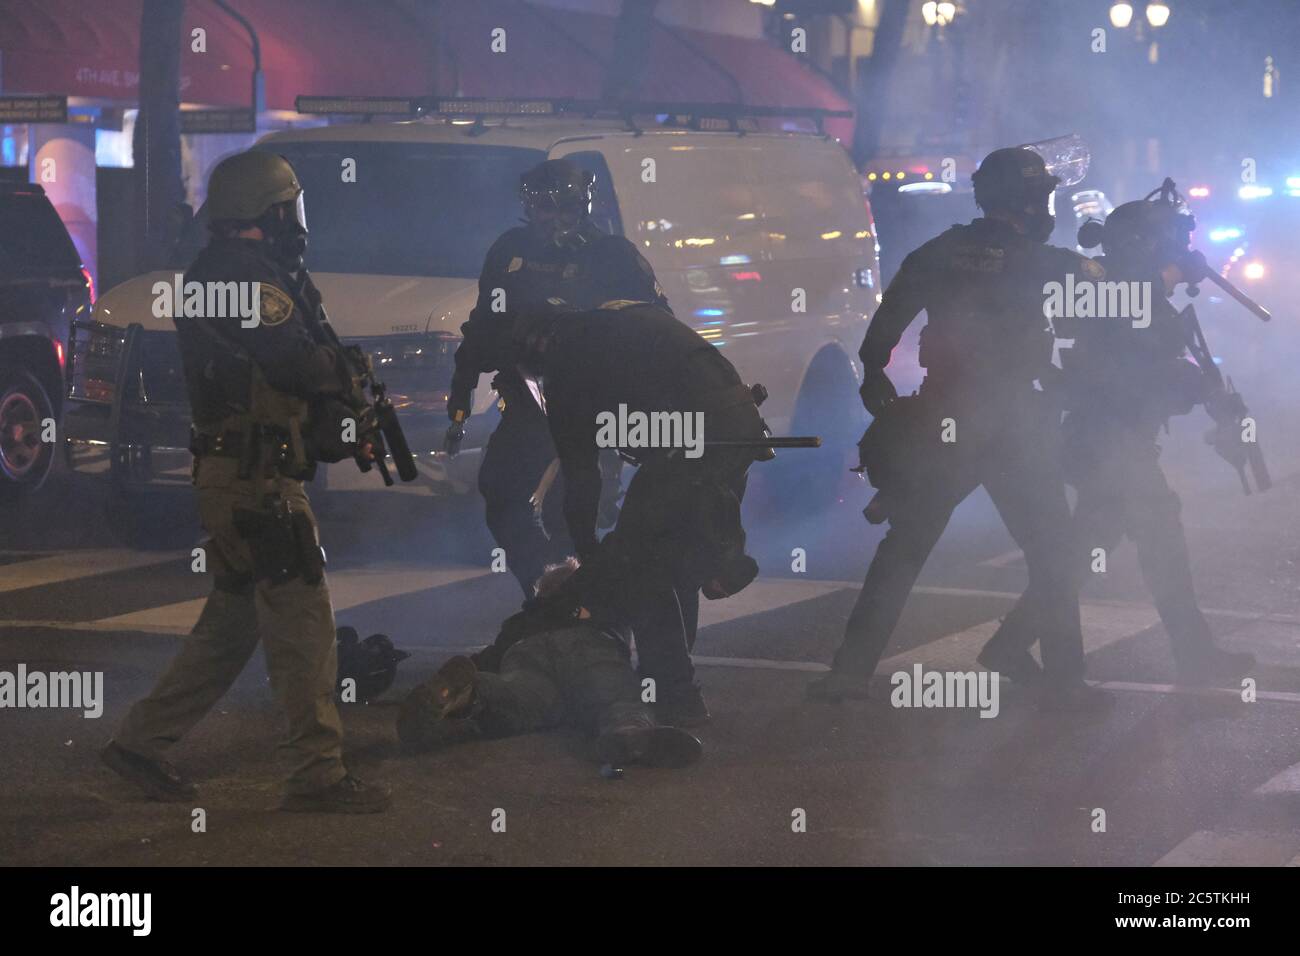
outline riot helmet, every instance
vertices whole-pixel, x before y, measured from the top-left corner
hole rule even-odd
[[[284,157],[262,150],[251,150],[225,158],[215,167],[209,179],[207,206],[209,222],[215,232],[251,226],[260,228],[275,257],[292,270],[299,268],[305,251],[308,232],[305,214],[304,192],[292,166]]]
[[[1158,269],[1167,264],[1184,261],[1188,253],[1191,234],[1197,224],[1171,180],[1166,180],[1164,184],[1141,200],[1125,203],[1114,209],[1098,229],[1095,220],[1084,224],[1079,231],[1079,244],[1086,247],[1101,244],[1107,257],[1121,260],[1143,268]]]
[[[1009,147],[996,150],[986,156],[972,176],[976,203],[982,211],[1010,213],[1026,217],[1029,235],[1037,241],[1044,242],[1050,237],[1055,220],[1050,210],[1050,197],[1061,180],[1049,172],[1043,159],[1036,151],[1027,147]]]
[[[543,162],[524,173],[520,181],[520,198],[523,205],[526,221],[544,240],[560,245],[573,245],[582,243],[581,229],[592,212],[595,176],[567,159],[552,159]]]

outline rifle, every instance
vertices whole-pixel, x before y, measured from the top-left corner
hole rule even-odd
[[[1237,472],[1245,494],[1250,495],[1252,491],[1245,472],[1248,466],[1255,482],[1256,490],[1262,492],[1271,488],[1272,481],[1257,441],[1242,439],[1242,427],[1250,412],[1230,379],[1222,375],[1207,344],[1194,308],[1190,303],[1179,314],[1189,351],[1203,375],[1209,390],[1205,406],[1216,426],[1204,438]],[[1208,279],[1263,322],[1271,321],[1270,313],[1209,266],[1203,254],[1187,246],[1175,260],[1187,286],[1187,294],[1194,299],[1199,293],[1199,283]],[[1150,201],[1158,192],[1160,202],[1185,209],[1185,202],[1171,178],[1166,178],[1160,187],[1145,198]],[[1195,220],[1189,218],[1189,231]]]
[[[1205,437],[1206,443],[1213,445],[1217,453],[1236,469],[1245,494],[1249,495],[1253,492],[1245,472],[1248,465],[1258,491],[1267,491],[1273,483],[1257,441],[1242,439],[1243,422],[1250,414],[1241,395],[1235,388],[1230,377],[1224,378],[1209,349],[1193,306],[1189,303],[1179,314],[1188,342],[1188,350],[1202,373],[1209,388],[1210,397],[1205,402],[1207,411],[1216,425]]]
[[[392,402],[387,395],[386,387],[375,374],[371,356],[355,345],[344,345],[330,323],[307,270],[300,270],[299,287],[303,293],[309,284],[314,295],[303,297],[315,304],[317,324],[329,344],[336,348],[362,390],[369,389],[371,397],[369,405],[360,415],[361,420],[358,424],[358,446],[362,435],[366,435],[373,447],[373,459],[363,458],[359,451],[356,457],[358,468],[365,474],[375,465],[387,487],[394,484],[385,461],[387,453],[391,452],[399,476],[404,483],[414,480],[419,473]]]

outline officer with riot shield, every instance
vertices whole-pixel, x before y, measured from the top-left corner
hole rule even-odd
[[[388,788],[365,784],[349,773],[342,760],[342,727],[334,701],[336,653],[334,621],[317,526],[304,487],[320,460],[335,461],[350,456],[370,468],[382,443],[372,407],[363,396],[351,359],[320,321],[319,296],[301,271],[307,236],[302,189],[290,163],[275,154],[254,150],[226,158],[212,172],[208,194],[211,240],[185,274],[186,288],[249,290],[252,315],[212,314],[205,302],[174,317],[192,412],[194,476],[202,522],[210,538],[204,550],[215,581],[197,624],[152,692],[133,706],[103,756],[106,765],[159,800],[191,799],[196,787],[163,758],[167,748],[190,731],[234,683],[261,639],[274,694],[287,719],[288,732],[281,749],[290,768],[284,810],[357,813],[382,811],[390,803]]]
[[[1116,208],[1102,224],[1092,220],[1079,230],[1081,246],[1103,245],[1106,280],[1134,291],[1130,307],[1102,316],[1063,315],[1054,319],[1060,337],[1074,340],[1071,348],[1061,350],[1066,417],[1064,427],[1068,481],[1079,490],[1074,516],[1079,581],[1104,568],[1105,559],[1126,535],[1135,543],[1142,574],[1168,635],[1180,681],[1192,683],[1239,680],[1254,665],[1253,655],[1216,648],[1209,625],[1197,604],[1178,495],[1171,489],[1160,465],[1158,435],[1171,417],[1189,413],[1197,403],[1205,406],[1217,423],[1210,442],[1221,448],[1240,443],[1241,416],[1226,415],[1234,401],[1207,352],[1198,357],[1204,368],[1187,361],[1190,331],[1200,332],[1190,308],[1180,313],[1168,300],[1179,283],[1195,284],[1207,275],[1203,258],[1188,249],[1195,222],[1167,180],[1167,189]],[[1023,651],[1037,638],[1016,607],[987,646],[986,655],[1003,656]]]
[[[982,484],[1026,556],[1029,578],[1024,605],[1041,633],[1046,689],[1040,701],[1048,709],[1094,709],[1109,699],[1085,683],[1077,592],[1070,571],[1069,511],[1055,446],[1059,416],[1034,383],[1050,375],[1054,339],[1043,310],[1045,284],[1076,275],[1098,279],[1103,271],[1083,256],[1045,244],[1055,224],[1048,201],[1059,181],[1032,148],[998,149],[985,158],[973,176],[975,200],[985,216],[952,228],[909,254],[885,293],[859,352],[864,366],[863,403],[878,421],[900,412],[907,421],[902,440],[890,455],[910,459],[894,486],[884,490],[888,530],[871,563],[830,674],[809,685],[809,696],[825,700],[866,696],[869,681],[887,645],[915,581],[956,506]],[[927,374],[917,396],[900,399],[884,370],[904,330],[923,309],[929,317],[921,338],[920,361]],[[1039,668],[1025,653],[980,661],[993,670],[1021,673]]]
[[[493,383],[502,417],[488,442],[479,473],[479,489],[485,501],[487,524],[527,597],[546,564],[562,559],[571,550],[558,504],[562,496],[557,489],[546,495],[544,479],[555,455],[535,385],[526,381],[508,361],[509,322],[519,309],[557,296],[586,309],[611,300],[630,299],[667,304],[650,265],[627,238],[605,234],[591,220],[595,176],[566,159],[547,160],[521,176],[520,194],[527,223],[504,233],[489,250],[480,276],[478,301],[463,329],[448,404],[449,426],[444,449],[454,455],[463,439],[472,404],[472,393],[481,373],[496,371]],[[601,511],[606,523],[611,523],[619,485],[619,461],[612,455],[602,461],[604,488]]]

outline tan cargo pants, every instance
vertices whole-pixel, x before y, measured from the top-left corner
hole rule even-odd
[[[303,793],[326,787],[346,776],[341,753],[342,729],[334,699],[337,665],[334,619],[326,580],[309,585],[300,576],[280,584],[253,580],[254,548],[233,526],[236,509],[264,510],[262,497],[271,490],[311,517],[313,530],[317,527],[302,482],[286,478],[240,480],[235,459],[210,457],[201,461],[196,480],[202,524],[210,536],[206,557],[216,582],[196,625],[151,693],[132,707],[117,734],[117,743],[125,749],[155,759],[197,724],[238,678],[261,638],[274,696],[287,717],[288,730],[279,750],[289,766],[288,792]]]

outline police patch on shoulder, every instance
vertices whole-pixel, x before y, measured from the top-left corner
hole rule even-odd
[[[1083,257],[1081,263],[1081,268],[1084,274],[1091,279],[1096,280],[1104,278],[1106,273],[1104,267],[1093,259],[1087,257]]]
[[[261,325],[274,326],[281,324],[290,318],[294,310],[294,303],[289,294],[272,283],[261,283],[259,304]]]

